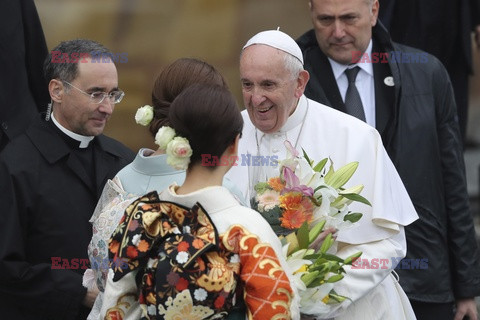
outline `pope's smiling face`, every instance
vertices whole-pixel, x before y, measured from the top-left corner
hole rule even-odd
[[[243,51],[240,60],[240,72],[244,105],[248,112],[250,118],[255,127],[265,133],[271,133],[279,131],[286,122],[288,118],[295,110],[299,99],[303,93],[306,83],[298,75],[292,75],[292,72],[286,68],[285,57],[287,53],[266,45],[256,44],[248,47]],[[308,73],[304,70],[302,74],[307,73],[307,82],[308,80]]]
[[[379,6],[378,0],[311,0],[310,5],[311,17],[316,36],[317,41],[322,51],[330,58],[342,64],[350,64],[355,62],[352,57],[358,56],[358,52],[364,53],[368,46],[372,35],[372,27],[376,25]]]

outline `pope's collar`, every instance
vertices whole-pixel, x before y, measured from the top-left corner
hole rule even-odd
[[[54,124],[64,133],[71,138],[79,142],[79,148],[87,148],[89,144],[94,138],[94,136],[85,136],[77,134],[63,127],[55,118],[54,114],[52,112],[51,117],[51,118]]]
[[[303,95],[302,95],[299,100],[296,108],[292,115],[290,115],[283,127],[278,131],[271,134],[282,134],[286,133],[301,124],[304,118],[307,111],[307,98]],[[259,130],[258,129],[259,137],[263,137],[266,134]]]
[[[344,73],[347,68],[352,68],[356,66],[360,67],[360,68],[366,72],[371,76],[373,76],[373,66],[371,61],[372,57],[372,52],[373,44],[371,38],[368,46],[364,54],[365,56],[366,54],[369,59],[363,59],[366,61],[361,62],[362,60],[359,62],[355,64],[347,65],[341,64],[329,58],[328,59],[332,68],[333,73],[336,80],[338,81],[339,77]]]

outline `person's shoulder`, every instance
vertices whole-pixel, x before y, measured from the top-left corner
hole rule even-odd
[[[301,49],[303,51],[309,48],[318,46],[318,43],[316,39],[315,32],[313,29],[310,29],[295,40]]]
[[[393,50],[390,54],[390,59],[397,64],[407,68],[411,68],[417,70],[431,71],[434,70],[446,70],[444,66],[438,58],[431,54],[423,50],[406,45],[394,42],[392,42]]]
[[[334,128],[338,132],[344,131],[345,127],[351,129],[359,134],[361,133],[370,134],[378,134],[377,130],[363,121],[355,117],[340,111],[328,106],[307,98],[309,106],[307,117],[307,121],[312,123],[320,129],[326,127],[326,126]]]
[[[117,157],[131,161],[134,159],[136,154],[129,148],[119,141],[107,136],[102,134],[97,137],[101,147],[103,150]]]
[[[0,157],[2,161],[5,161],[14,163],[18,163],[18,160],[22,159],[25,160],[24,158],[32,159],[33,155],[37,153],[37,150],[32,142],[25,133],[23,133],[11,140],[4,148],[0,153]]]

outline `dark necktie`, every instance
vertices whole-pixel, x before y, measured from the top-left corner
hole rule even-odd
[[[363,107],[359,93],[356,87],[355,82],[357,75],[361,68],[357,66],[356,67],[349,69],[344,70],[348,80],[348,87],[346,92],[345,101],[345,105],[347,113],[358,118],[363,121],[365,121],[365,115]]]

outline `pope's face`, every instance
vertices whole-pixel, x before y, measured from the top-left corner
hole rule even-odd
[[[54,109],[54,115],[58,122],[67,129],[78,134],[88,136],[95,136],[101,134],[114,109],[114,103],[107,97],[99,104],[92,102],[88,96],[67,84],[60,82],[61,90],[61,99]],[[92,63],[90,58],[85,63],[81,62],[78,63],[78,74],[71,84],[89,94],[98,91],[109,93],[118,90],[118,80],[116,66],[111,62],[98,62]]]
[[[286,122],[288,118],[295,110],[299,98],[303,93],[304,88],[298,79],[292,75],[290,71],[285,67],[285,53],[282,51],[269,46],[256,44],[248,47],[243,51],[240,60],[240,72],[244,105],[248,112],[250,118],[255,127],[265,133],[271,133],[279,131]]]
[[[320,48],[330,58],[342,64],[348,64],[355,63],[353,57],[357,57],[364,53],[368,46],[372,35],[372,27],[376,25],[379,5],[378,0],[311,0],[310,5],[311,17],[317,40]]]

